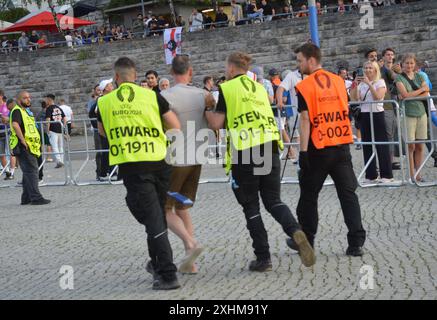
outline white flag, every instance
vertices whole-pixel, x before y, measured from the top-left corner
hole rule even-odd
[[[182,43],[181,39],[182,27],[176,27],[178,28],[167,29],[165,30],[164,35],[164,45],[166,64],[171,64],[173,59],[177,54],[181,54],[181,43]]]

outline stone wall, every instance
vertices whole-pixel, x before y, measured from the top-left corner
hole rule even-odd
[[[142,78],[146,70],[155,69],[163,76],[168,76],[169,68],[164,62],[163,37],[157,37],[131,41],[126,41],[92,46],[85,49],[74,49],[60,48],[0,56],[0,88],[4,89],[8,96],[12,96],[20,89],[29,90],[34,98],[34,106],[39,105],[38,101],[45,93],[50,92],[65,98],[78,115],[85,114],[85,106],[92,88],[99,80],[113,76],[112,65],[117,58],[125,55],[134,59],[138,63],[139,77]],[[331,14],[320,17],[319,21],[321,44],[323,51],[325,67],[335,70],[339,64],[347,63],[352,70],[363,62],[366,49],[372,47],[382,50],[387,47],[393,47],[398,53],[415,52],[422,59],[428,60],[431,65],[429,72],[431,78],[437,85],[437,1],[425,0],[405,6],[400,5],[375,9],[375,30],[362,30],[359,26],[360,16],[358,12],[348,13],[343,16]],[[223,75],[225,58],[232,51],[241,50],[251,53],[257,65],[265,65],[265,69],[276,67],[282,70],[293,68],[295,64],[293,50],[309,38],[308,22],[306,18],[285,20],[187,34],[183,35],[183,52],[191,55],[195,71],[195,83],[199,84],[205,75]]]

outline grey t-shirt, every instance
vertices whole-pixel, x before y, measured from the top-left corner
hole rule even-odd
[[[169,102],[171,111],[175,112],[181,124],[181,130],[183,134],[183,139],[178,138],[173,145],[172,151],[172,165],[180,167],[207,163],[206,152],[204,157],[202,151],[208,144],[204,141],[208,138],[207,129],[204,134],[198,134],[199,130],[208,128],[208,124],[205,115],[205,98],[208,93],[204,90],[193,86],[181,84],[177,85],[161,92],[161,95]],[[200,140],[196,142],[196,136]]]

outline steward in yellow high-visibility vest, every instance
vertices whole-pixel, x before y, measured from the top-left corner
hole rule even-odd
[[[297,215],[300,223],[309,241],[313,245],[318,226],[318,212],[317,205],[318,195],[322,188],[326,178],[329,174],[334,181],[349,232],[347,238],[349,246],[345,254],[352,256],[359,256],[363,255],[362,247],[365,241],[366,233],[362,225],[361,213],[358,198],[355,192],[358,185],[352,164],[349,146],[353,141],[352,130],[348,115],[348,105],[346,88],[343,80],[338,76],[322,69],[321,62],[321,50],[316,45],[308,43],[295,50],[300,71],[308,77],[300,82],[296,87],[298,102],[298,110],[301,114],[300,152],[299,159],[300,171],[299,178],[301,194],[297,209]],[[287,243],[290,247],[294,247],[290,239]]]
[[[283,148],[280,136],[270,104],[267,93],[263,86],[255,82],[246,76],[251,62],[251,57],[245,53],[237,52],[230,55],[227,60],[226,73],[228,81],[220,86],[219,100],[215,110],[207,109],[206,116],[211,128],[217,130],[225,127],[228,131],[228,146],[227,171],[232,170],[232,189],[245,214],[248,229],[253,242],[253,246],[256,259],[250,263],[248,270],[262,272],[271,270],[272,266],[267,235],[260,213],[259,199],[260,195],[266,209],[281,225],[287,236],[292,237],[299,247],[299,252],[304,266],[312,266],[315,262],[314,252],[287,205],[282,202],[280,196],[280,169],[279,148]]]
[[[39,190],[39,177],[38,173],[39,169],[38,162],[38,158],[41,154],[41,139],[33,115],[30,110],[31,102],[31,98],[29,93],[25,91],[21,91],[17,96],[17,105],[11,110],[10,119],[11,136],[10,139],[10,149],[12,154],[17,157],[20,167],[23,172],[23,191],[20,204],[25,205],[29,204],[34,205],[45,205],[50,203],[51,201],[43,198]]]
[[[127,191],[126,202],[131,212],[138,222],[146,226],[147,240],[151,260],[145,269],[154,275],[153,290],[168,290],[180,288],[176,274],[177,268],[173,263],[172,250],[168,241],[167,228],[164,212],[164,206],[168,191],[171,168],[165,161],[167,145],[167,141],[164,131],[164,126],[168,129],[180,129],[180,124],[175,114],[169,110],[169,104],[160,94],[138,86],[134,83],[136,79],[136,70],[134,62],[126,56],[117,60],[114,67],[115,71],[115,82],[119,85],[117,89],[99,99],[97,103],[98,115],[98,127],[100,135],[106,136],[109,142],[110,165],[119,165],[119,174],[122,178]]]

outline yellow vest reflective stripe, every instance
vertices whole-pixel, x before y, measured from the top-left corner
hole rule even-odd
[[[132,83],[123,83],[118,89],[98,99],[98,108],[109,144],[110,151],[109,153],[110,165],[114,165],[131,162],[160,161],[166,157],[166,153],[167,139],[164,133],[156,93],[151,90],[142,88]]]
[[[227,106],[226,121],[226,125],[229,138],[233,148],[239,151],[245,150],[254,147],[273,141],[278,141],[279,148],[283,149],[283,145],[281,138],[269,100],[268,95],[264,87],[251,79],[247,75],[243,75],[221,84],[221,89]],[[228,141],[228,151],[226,157],[226,171],[229,172],[232,162],[230,151],[230,145]]]
[[[12,115],[17,109],[21,114],[25,131],[23,134],[30,153],[38,157],[41,155],[41,140],[34,118],[28,114],[26,110],[23,109],[17,105],[13,109],[10,114],[11,115],[10,120],[11,137],[10,138],[10,149],[12,150],[19,144],[19,140],[13,127],[12,122]]]

